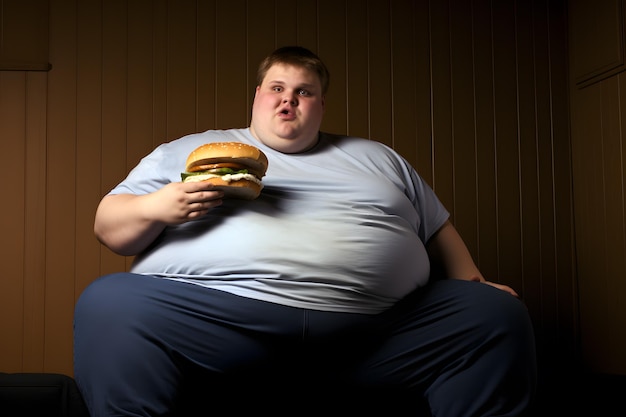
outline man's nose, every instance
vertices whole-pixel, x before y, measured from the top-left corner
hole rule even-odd
[[[296,105],[297,103],[297,97],[295,93],[291,93],[287,92],[283,98],[283,103],[288,103],[292,105]]]

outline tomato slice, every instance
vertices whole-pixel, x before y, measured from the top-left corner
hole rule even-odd
[[[233,162],[220,162],[222,163],[209,164],[201,165],[193,167],[193,171],[205,171],[222,168],[230,168],[236,171],[238,170],[242,170],[247,168],[245,165]]]

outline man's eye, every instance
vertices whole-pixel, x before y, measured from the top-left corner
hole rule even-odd
[[[311,94],[306,90],[299,90],[299,95],[304,96],[308,96]]]
[[[274,87],[271,89],[276,92],[281,92],[282,90],[282,88],[278,86]]]

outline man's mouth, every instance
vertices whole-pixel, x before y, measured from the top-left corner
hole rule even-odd
[[[278,114],[284,120],[291,120],[295,119],[295,113],[286,108],[281,110],[280,110]]]

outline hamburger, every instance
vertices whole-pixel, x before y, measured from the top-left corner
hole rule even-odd
[[[255,199],[259,196],[263,186],[261,180],[265,175],[268,165],[267,157],[261,150],[254,146],[238,142],[217,142],[201,145],[190,153],[186,162],[185,171],[181,175],[183,182],[208,181],[214,185],[214,189],[223,191],[225,197],[229,197],[250,200]]]

